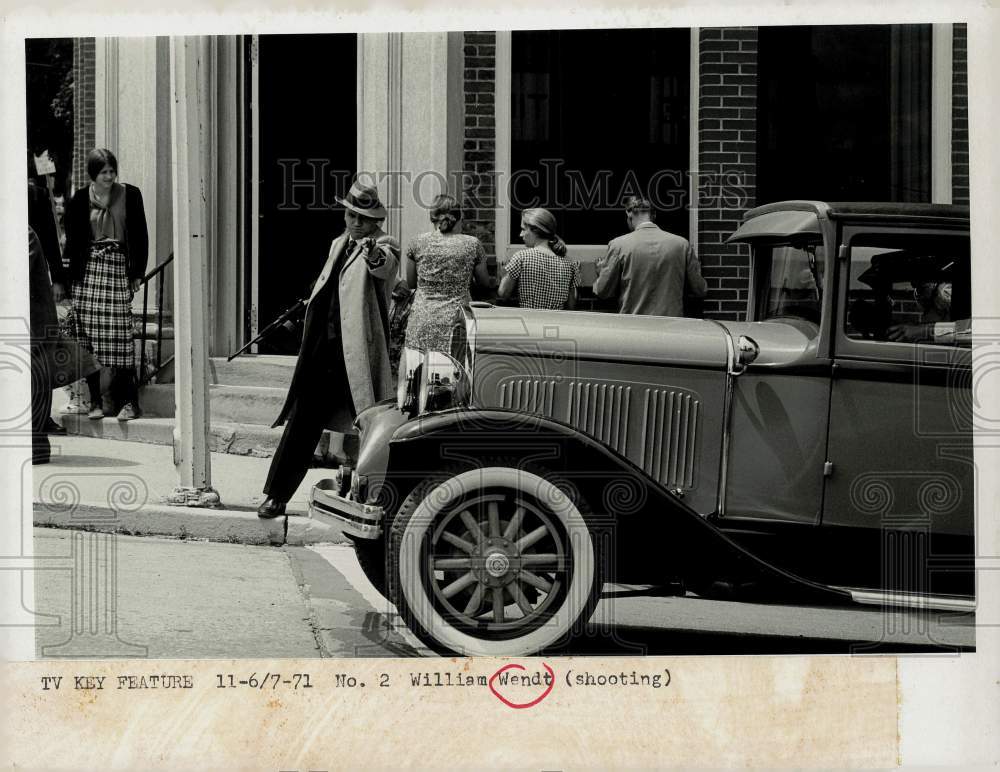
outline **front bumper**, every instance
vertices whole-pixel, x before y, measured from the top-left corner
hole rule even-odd
[[[363,503],[353,500],[350,493],[345,496],[338,493],[339,483],[334,479],[323,479],[313,486],[310,497],[309,508],[310,517],[336,527],[349,536],[366,539],[378,539],[382,534],[382,525],[385,511],[380,506]]]

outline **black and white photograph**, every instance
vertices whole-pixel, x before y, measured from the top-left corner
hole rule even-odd
[[[998,290],[970,229],[979,146],[969,140],[975,33],[965,15],[902,23],[747,23],[745,13],[732,25],[615,24],[398,31],[333,23],[306,30],[189,34],[22,35],[23,72],[25,145],[5,148],[10,178],[27,175],[27,242],[7,236],[5,262],[27,276],[31,324],[4,313],[2,366],[30,374],[30,406],[12,407],[1,428],[31,461],[10,474],[27,507],[16,550],[35,570],[10,572],[5,591],[21,599],[16,624],[34,628],[24,658],[43,663],[227,660],[212,688],[321,692],[324,671],[241,674],[239,661],[395,661],[430,682],[495,657],[494,676],[466,676],[497,705],[540,712],[551,690],[605,686],[648,695],[683,677],[670,663],[810,656],[958,661],[974,658],[998,622],[976,605],[995,542],[997,512],[976,503],[992,474],[978,449],[1000,418],[984,390],[996,360],[996,323],[977,298]]]

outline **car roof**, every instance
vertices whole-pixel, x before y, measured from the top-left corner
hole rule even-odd
[[[865,218],[949,221],[968,224],[970,207],[947,204],[912,203],[896,202],[825,202],[809,200],[789,200],[762,205],[749,210],[744,214],[743,223],[761,215],[783,211],[803,211],[812,212],[819,216],[833,219],[850,218]]]

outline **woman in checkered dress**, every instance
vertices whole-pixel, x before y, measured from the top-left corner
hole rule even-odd
[[[527,248],[516,252],[505,265],[505,275],[497,292],[500,298],[508,299],[516,294],[521,308],[551,309],[573,309],[576,302],[576,289],[579,283],[579,267],[566,259],[566,245],[556,232],[556,222],[554,216],[545,208],[526,209],[522,214],[520,235]]]
[[[118,420],[130,420],[140,415],[133,335],[132,299],[144,275],[148,254],[148,234],[141,193],[137,187],[117,183],[118,163],[111,150],[95,149],[87,156],[87,172],[93,183],[77,191],[66,209],[67,254],[70,258],[73,308],[80,340],[92,350],[101,365],[112,369],[111,394]],[[103,419],[99,372],[87,377],[91,400],[90,419]]]

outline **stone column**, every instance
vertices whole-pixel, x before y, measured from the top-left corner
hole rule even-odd
[[[381,198],[391,209],[386,229],[405,244],[414,236],[430,229],[427,208],[435,195],[447,191],[456,192],[456,175],[460,172],[462,147],[462,33],[416,33],[362,34],[359,41],[358,170],[376,175]]]
[[[215,234],[210,260],[213,315],[210,334],[210,356],[225,356],[243,344],[243,320],[240,295],[243,284],[243,195],[244,173],[241,152],[242,115],[244,94],[242,86],[241,43],[238,36],[219,36],[212,39],[216,65],[214,83],[216,95],[214,114],[214,151],[215,203],[212,229]]]
[[[952,200],[952,138],[953,64],[953,24],[935,24],[932,28],[931,158],[931,202],[950,204]]]
[[[173,196],[175,263],[174,277],[176,310],[175,324],[176,368],[175,397],[174,459],[180,478],[180,486],[171,498],[172,503],[202,506],[219,506],[219,497],[211,487],[211,468],[209,446],[209,405],[207,348],[209,303],[208,280],[208,239],[205,192],[210,185],[207,179],[211,93],[211,49],[208,37],[174,37],[170,42],[172,107],[171,120],[173,147]]]

